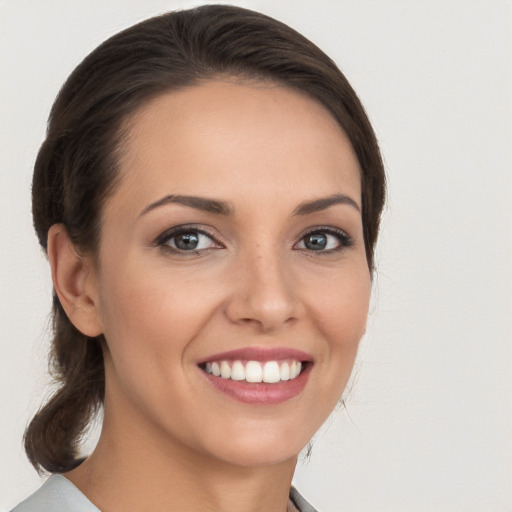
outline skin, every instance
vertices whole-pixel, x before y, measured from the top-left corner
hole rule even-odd
[[[103,430],[97,448],[83,464],[67,475],[103,512],[157,510],[204,511],[262,510],[284,512],[297,456],[337,403],[347,382],[366,323],[371,283],[365,253],[360,208],[361,193],[358,162],[344,133],[328,111],[314,100],[277,85],[213,81],[155,98],[129,120],[127,140],[120,165],[121,181],[103,209],[99,255],[78,257],[62,225],[52,226],[49,237],[49,252],[55,287],[71,320],[84,334],[105,336],[106,397]],[[197,361],[210,355],[243,347],[284,347],[306,351],[314,360],[306,387],[298,396],[277,405],[251,405],[234,400],[215,389],[198,368]],[[155,242],[167,229],[190,223],[212,236],[201,239],[203,249],[186,253],[173,251]],[[233,210],[228,216],[170,202],[141,213],[170,193],[224,201]],[[310,230],[327,227],[343,230],[353,242],[347,245],[331,234],[328,245],[340,250],[312,251],[305,246],[304,237]],[[356,204],[334,204],[314,212],[296,215],[299,205],[337,194],[347,196]]]

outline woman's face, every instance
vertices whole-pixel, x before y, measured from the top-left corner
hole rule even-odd
[[[347,139],[325,108],[307,97],[273,84],[244,84],[214,81],[157,97],[132,117],[122,159],[120,184],[104,206],[99,257],[94,278],[96,312],[106,339],[106,429],[110,418],[142,439],[158,440],[160,450],[183,450],[237,464],[258,465],[293,459],[321,425],[340,398],[352,368],[360,338],[364,334],[370,291],[370,279],[363,240],[358,162]]]

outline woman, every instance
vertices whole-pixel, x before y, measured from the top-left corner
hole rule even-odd
[[[54,286],[54,320],[53,361],[62,384],[31,422],[24,437],[27,454],[36,469],[56,473],[38,492],[14,509],[19,512],[34,510],[267,510],[314,510],[290,485],[298,455],[332,410],[346,385],[366,323],[375,244],[384,197],[384,172],[375,136],[356,94],[331,60],[310,42],[285,25],[255,12],[228,6],[207,6],[149,19],[114,36],[89,55],[70,76],[52,108],[47,135],[36,161],[33,182],[33,215],[38,238],[49,258]],[[77,456],[80,438],[97,411],[103,410],[103,428],[97,447],[85,461]]]

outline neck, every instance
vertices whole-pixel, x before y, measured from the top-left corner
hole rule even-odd
[[[147,510],[174,511],[220,511],[227,512],[264,510],[270,512],[283,512],[287,510],[288,495],[297,457],[270,465],[242,466],[223,461],[179,443],[171,442],[165,434],[147,436],[141,435],[140,430],[127,427],[131,422],[125,422],[122,428],[106,416],[102,433],[96,449],[82,465],[65,475],[103,512],[138,512]]]

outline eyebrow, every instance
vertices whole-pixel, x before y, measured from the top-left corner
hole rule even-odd
[[[233,209],[227,202],[195,196],[181,195],[173,195],[172,194],[164,197],[146,207],[138,217],[142,216],[159,207],[171,204],[178,204],[208,212],[221,215],[229,215],[233,213]],[[360,207],[353,199],[348,196],[341,194],[335,194],[325,198],[321,198],[299,204],[294,210],[293,215],[306,215],[321,211],[337,204],[344,204],[352,206],[360,213]]]
[[[349,205],[354,208],[359,212],[361,211],[357,202],[350,197],[342,194],[335,194],[330,196],[299,204],[292,214],[297,215],[306,215],[324,210],[334,205],[339,204]]]
[[[144,215],[153,210],[159,207],[171,204],[178,204],[189,207],[216,214],[225,215],[229,215],[233,212],[233,208],[229,204],[225,202],[201,197],[184,195],[168,195],[147,206],[141,213],[139,217]]]

